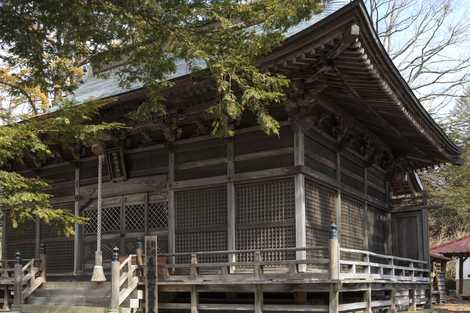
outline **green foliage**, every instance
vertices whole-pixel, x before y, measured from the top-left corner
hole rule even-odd
[[[47,187],[46,183],[38,179],[24,177],[17,173],[0,170],[0,208],[9,218],[13,227],[16,228],[18,225],[31,220],[40,220],[46,223],[52,224],[67,235],[72,235],[74,230],[74,223],[84,223],[84,219],[73,215],[72,213],[66,210],[58,208],[52,208],[49,201],[50,195],[44,192]]]
[[[91,102],[78,106],[68,102],[63,102],[58,112],[40,116],[36,116],[22,122],[8,124],[0,127],[0,168],[7,169],[11,163],[19,164],[27,158],[39,164],[48,159],[54,157],[54,151],[59,147],[63,149],[69,149],[72,153],[77,152],[73,149],[78,146],[89,145],[98,141],[104,140],[107,135],[108,131],[122,127],[116,123],[96,123],[97,103]],[[73,234],[75,223],[84,223],[84,219],[73,215],[69,210],[58,208],[53,208],[50,202],[51,197],[47,192],[48,184],[36,177],[27,177],[12,171],[0,170],[0,210],[8,216],[14,228],[29,220],[39,220],[45,223],[51,224],[67,235]]]
[[[94,122],[97,104],[93,103],[77,106],[65,100],[78,85],[83,73],[83,65],[90,64],[96,72],[106,73],[106,69],[113,68],[124,86],[138,81],[147,87],[149,98],[130,117],[139,120],[151,120],[156,118],[165,124],[167,112],[166,102],[162,92],[173,84],[165,79],[177,69],[177,62],[185,61],[196,76],[211,80],[216,87],[217,95],[216,100],[207,111],[213,118],[213,133],[222,136],[233,136],[233,127],[245,112],[252,112],[268,134],[278,134],[279,124],[270,114],[270,107],[281,102],[290,83],[285,77],[260,70],[256,63],[281,42],[286,30],[321,9],[321,0],[297,0],[293,1],[271,0],[244,1],[236,0],[121,1],[45,0],[0,0],[0,99],[2,106],[0,114],[4,126],[0,128],[0,166],[6,170],[8,164],[21,162],[27,157],[39,163],[54,156],[57,150],[67,150],[77,154],[76,147],[105,139],[108,131],[123,125]],[[0,174],[0,205],[2,210],[9,213],[14,225],[30,219],[38,219],[63,226],[69,234],[72,224],[78,219],[64,210],[51,210],[45,182],[4,170]],[[40,115],[48,112],[51,106],[56,112],[45,116]]]
[[[170,84],[164,79],[176,70],[178,61],[185,60],[194,72],[205,67],[207,76],[214,81],[217,88],[217,100],[208,111],[214,119],[213,133],[223,136],[231,135],[234,125],[245,111],[255,113],[259,123],[267,133],[277,133],[280,125],[269,113],[270,106],[280,103],[289,82],[285,77],[260,70],[255,63],[281,42],[285,31],[320,10],[322,0],[298,0],[292,1],[270,0],[244,1],[234,0],[158,1],[136,0],[132,1],[28,0],[8,0],[0,11],[0,44],[9,52],[0,58],[14,68],[25,70],[30,75],[21,80],[26,85],[33,84],[46,94],[59,98],[76,87],[82,64],[91,63],[94,69],[116,67],[123,86],[139,81],[149,88],[150,99],[132,116],[147,119],[151,116],[164,115],[166,111],[165,102],[159,92]]]
[[[470,98],[462,98],[457,104],[445,126],[453,140],[462,146],[462,155],[463,165],[445,165],[440,168],[428,173],[424,175],[431,199],[435,203],[439,204],[439,207],[431,210],[430,221],[431,234],[434,240],[440,241],[441,240],[451,239],[460,235],[470,232]]]

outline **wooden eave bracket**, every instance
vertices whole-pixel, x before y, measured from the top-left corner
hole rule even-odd
[[[344,33],[343,39],[337,47],[326,55],[326,59],[328,60],[332,60],[336,58],[344,51],[350,47],[358,38],[360,34],[360,26],[354,23],[350,25],[349,25],[347,29]]]

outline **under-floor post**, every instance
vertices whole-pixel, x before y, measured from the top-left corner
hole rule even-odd
[[[367,289],[365,293],[365,299],[364,299],[367,304],[367,308],[366,312],[371,313],[372,313],[372,291],[371,284],[368,284],[367,287]]]
[[[395,287],[392,287],[391,292],[391,306],[390,313],[395,313],[397,312],[397,308],[396,303],[397,305],[396,298],[397,291]]]
[[[329,300],[329,313],[338,313],[339,311],[339,287],[337,283],[333,283],[330,287]]]
[[[191,313],[198,313],[199,299],[198,295],[197,286],[196,285],[192,285],[191,290]]]
[[[262,313],[263,311],[263,304],[264,302],[262,285],[256,285],[255,288],[255,308],[254,312],[257,313]]]
[[[414,288],[412,289],[411,290],[411,302],[412,300],[411,306],[411,310],[416,311],[416,289]]]

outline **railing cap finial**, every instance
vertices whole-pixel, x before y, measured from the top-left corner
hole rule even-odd
[[[113,249],[113,252],[112,261],[118,261],[119,259],[119,248],[115,246]]]
[[[337,239],[337,225],[333,223],[330,225],[329,238],[330,239]]]

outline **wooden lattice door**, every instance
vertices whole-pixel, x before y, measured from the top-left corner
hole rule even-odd
[[[136,194],[104,199],[102,211],[102,241],[103,265],[105,269],[109,269],[112,255],[112,249],[116,246],[120,248],[121,255],[125,255],[135,253],[137,246],[137,241],[143,239],[145,235],[152,234],[158,234],[161,248],[163,251],[167,251],[168,222],[168,215],[167,200],[161,196],[154,196],[146,194]],[[95,203],[82,211],[82,216],[86,217],[90,220],[83,228],[83,234],[82,267],[85,272],[90,272],[93,268],[96,246],[97,212]]]

